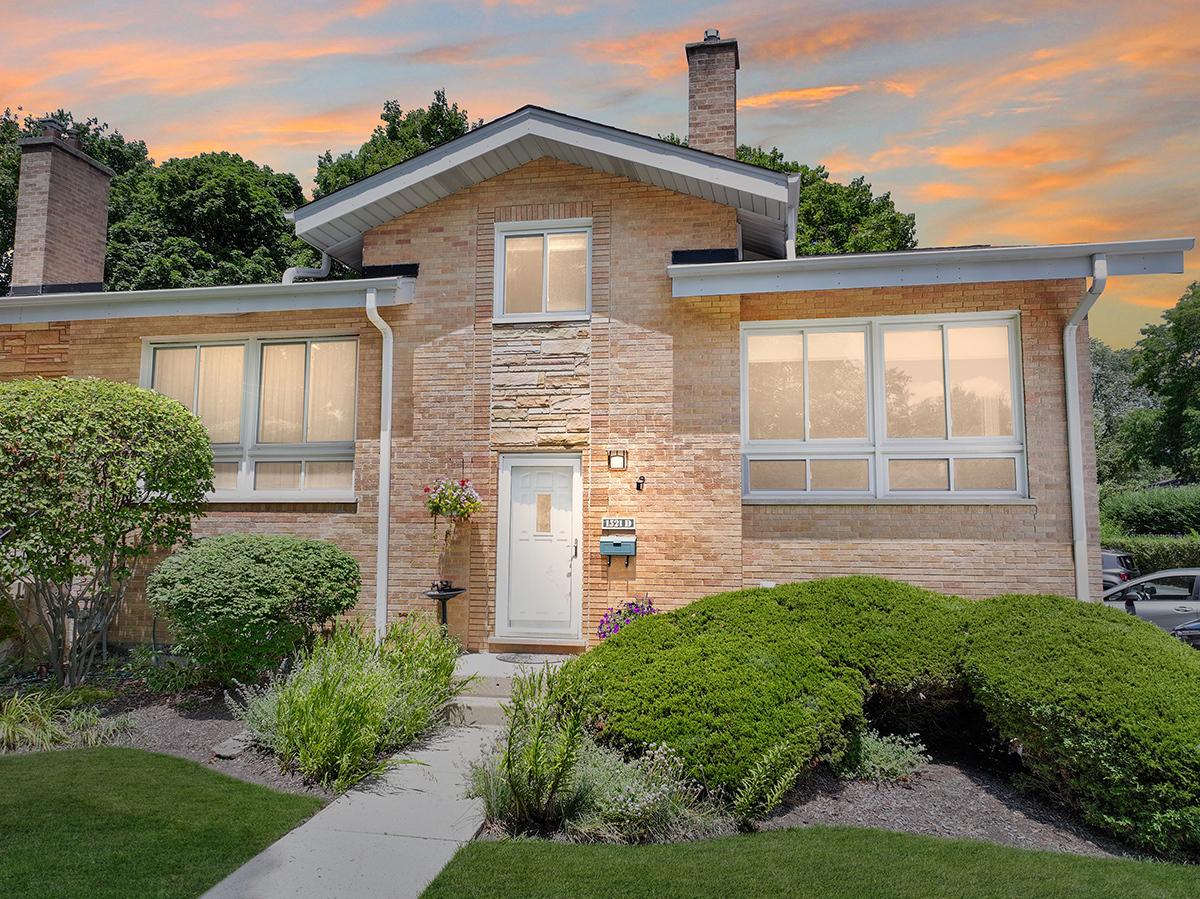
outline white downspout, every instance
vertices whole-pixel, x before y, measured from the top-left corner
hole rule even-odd
[[[367,288],[365,313],[382,335],[381,387],[377,546],[376,577],[375,628],[377,641],[382,642],[386,632],[389,552],[391,441],[391,424],[393,381],[393,331],[377,312],[376,288]]]
[[[1081,601],[1090,601],[1086,499],[1085,495],[1079,373],[1078,362],[1077,330],[1105,288],[1107,277],[1107,265],[1105,253],[1092,256],[1093,268],[1093,282],[1065,327],[1063,336],[1070,484],[1070,495],[1075,571],[1076,597]]]
[[[329,254],[322,252],[321,268],[313,268],[291,267],[284,271],[281,283],[286,284],[293,284],[296,277],[307,278],[323,278],[329,275],[332,261]]]

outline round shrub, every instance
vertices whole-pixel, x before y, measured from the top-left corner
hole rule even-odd
[[[275,535],[226,535],[203,539],[162,562],[148,580],[147,594],[153,610],[170,621],[178,651],[190,657],[208,676],[226,683],[251,680],[296,650],[309,645],[316,630],[337,615],[353,607],[359,594],[360,576],[357,560],[338,547],[322,541]]]
[[[1002,596],[972,605],[964,673],[973,694],[1003,738],[1017,740],[1027,770],[1062,799],[1080,810],[1088,821],[1135,844],[1183,858],[1200,859],[1200,654],[1157,628],[1119,611],[1058,596]]]
[[[667,744],[683,758],[687,775],[714,789],[735,793],[753,766],[773,748],[786,741],[795,758],[813,759],[823,751],[841,752],[845,731],[859,726],[865,685],[859,673],[831,664],[821,654],[819,646],[797,626],[793,615],[777,604],[747,591],[704,598],[672,613],[648,616],[625,627],[582,658],[598,712],[599,735],[606,742],[636,751],[649,744]]]
[[[960,663],[969,601],[877,577],[853,576],[789,584],[761,592],[793,613],[832,663],[861,670],[876,691],[894,694],[956,690],[960,683]]]

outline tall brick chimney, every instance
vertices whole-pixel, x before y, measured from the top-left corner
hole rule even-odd
[[[52,293],[99,291],[103,285],[110,180],[115,172],[86,154],[74,129],[64,136],[61,122],[43,118],[41,136],[20,139],[21,157],[10,296],[29,296]]]
[[[736,125],[736,73],[739,67],[737,39],[721,39],[717,29],[707,29],[703,41],[687,44],[685,48],[689,67],[689,119],[688,142],[690,147],[732,158],[736,157],[737,140]]]

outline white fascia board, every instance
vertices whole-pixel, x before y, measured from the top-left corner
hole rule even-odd
[[[510,166],[504,161],[503,148],[527,138],[572,146],[604,156],[612,156],[634,164],[668,171],[680,176],[721,185],[727,189],[771,200],[787,207],[791,198],[787,174],[680,147],[652,138],[538,109],[522,110],[494,128],[486,126],[368,178],[287,214],[302,239],[341,218],[366,211],[371,205],[493,153],[504,170]],[[394,217],[388,214],[379,224]]]
[[[412,303],[415,278],[384,277],[371,279],[170,289],[157,290],[60,294],[0,298],[0,324],[17,324],[62,321],[181,316],[234,315],[247,313],[359,308],[365,307],[367,289],[375,288],[378,306],[401,305]]]
[[[1085,278],[1092,277],[1092,257],[1098,253],[1106,255],[1109,275],[1176,274],[1184,272],[1183,253],[1194,248],[1195,238],[1166,239],[1015,247],[956,248],[805,257],[794,259],[667,266],[675,298],[795,291],[967,283]]]

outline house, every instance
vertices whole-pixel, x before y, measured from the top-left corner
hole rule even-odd
[[[0,301],[0,376],[67,373],[139,383],[180,398],[209,425],[216,459],[215,491],[196,533],[283,532],[329,539],[357,555],[365,577],[360,612],[377,623],[433,605],[422,593],[447,578],[468,591],[449,603],[450,627],[473,649],[584,648],[606,609],[642,592],[667,609],[719,591],[834,575],[868,572],[974,598],[1008,592],[1052,592],[1097,599],[1100,582],[1086,315],[1110,277],[1180,271],[1193,239],[946,249],[796,258],[797,178],[735,161],[737,43],[712,32],[689,46],[689,148],[530,106],[294,211],[291,218],[304,241],[363,274],[361,280],[296,282],[321,272],[290,272],[281,284],[118,293],[96,291],[103,270],[75,244],[105,200],[102,169],[54,132],[24,142],[21,223],[13,295]],[[424,488],[440,477],[469,478],[483,496],[484,508],[444,546],[424,506]],[[115,626],[113,639],[148,640],[154,624],[135,596]]]

